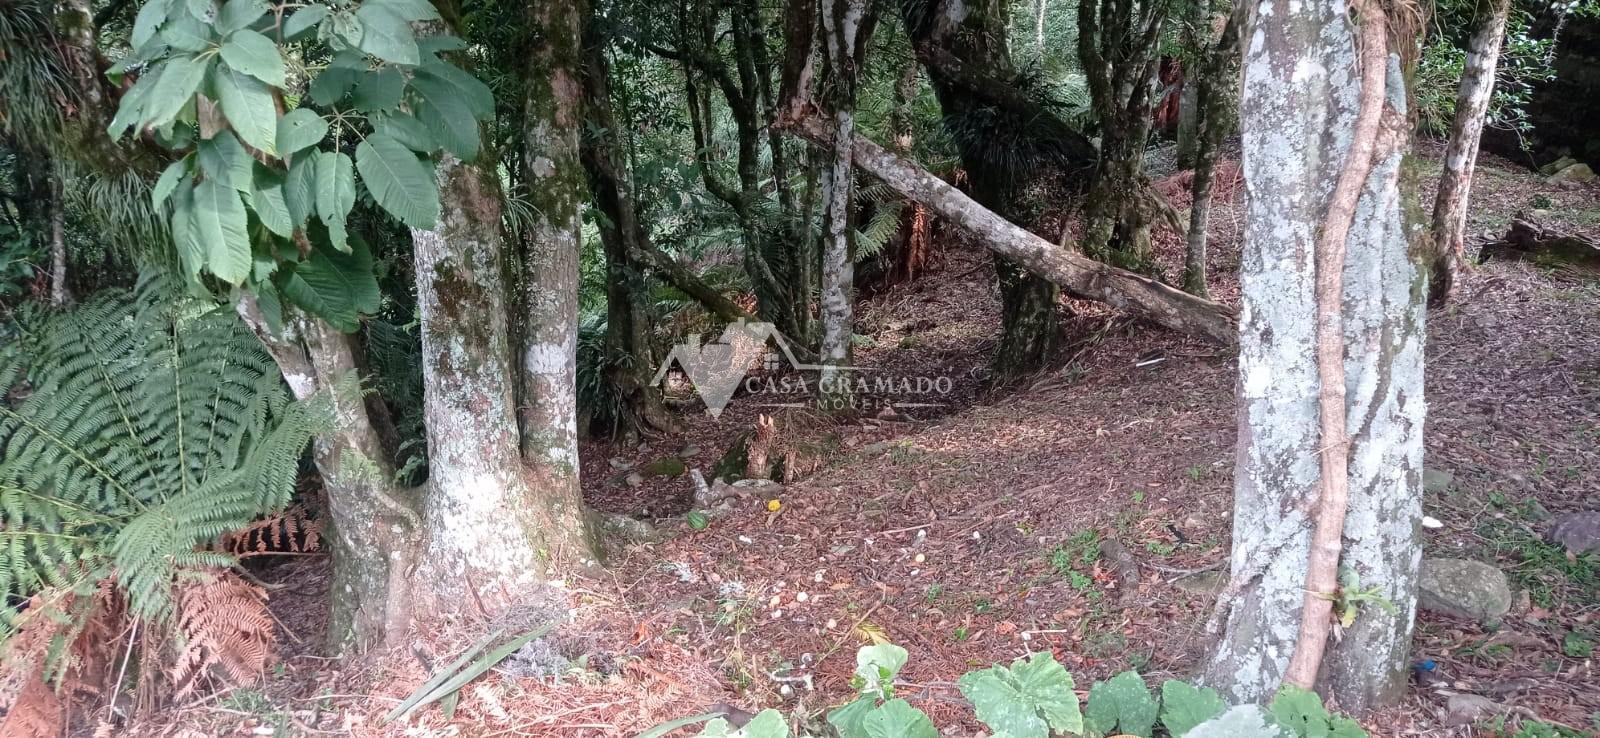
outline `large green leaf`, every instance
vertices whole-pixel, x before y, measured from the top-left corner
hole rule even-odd
[[[826,716],[826,721],[831,725],[841,738],[867,738],[865,723],[866,717],[876,709],[876,698],[872,696],[863,696],[849,703],[829,711]]]
[[[296,11],[283,22],[282,31],[285,40],[292,41],[300,40],[299,37],[318,26],[329,14],[328,6],[318,3],[313,3]]]
[[[434,227],[440,212],[440,203],[438,191],[429,168],[422,163],[413,152],[394,139],[382,134],[375,133],[357,146],[355,160],[364,184],[379,206],[410,227],[426,229]]]
[[[292,237],[294,225],[284,197],[284,181],[281,175],[257,163],[255,169],[253,186],[250,192],[250,202],[260,222],[276,235],[286,238]]]
[[[148,0],[140,9],[136,15],[130,38],[131,47],[138,48],[143,46],[154,37],[156,33],[165,20],[169,12],[170,0]]]
[[[230,67],[253,77],[273,87],[282,88],[286,83],[285,69],[282,57],[276,44],[264,35],[250,30],[240,30],[230,34],[221,47],[222,60]]]
[[[376,312],[381,302],[381,296],[374,272],[370,251],[360,239],[351,239],[351,252],[347,254],[316,248],[307,260],[280,269],[274,281],[287,299],[345,331],[351,331],[358,327],[360,314]]]
[[[1272,722],[1259,706],[1251,704],[1235,706],[1218,716],[1196,726],[1184,734],[1187,738],[1288,738],[1289,734]]]
[[[492,90],[483,82],[459,67],[437,58],[430,58],[417,73],[420,77],[437,80],[446,83],[458,91],[464,97],[469,109],[480,120],[489,120],[494,116],[495,104]]]
[[[205,247],[207,269],[220,279],[231,284],[240,284],[250,274],[251,250],[247,232],[247,216],[238,192],[231,187],[215,180],[208,179],[195,187],[192,214],[193,237]]]
[[[415,22],[437,20],[442,17],[428,0],[367,0],[362,4],[366,6],[371,5],[380,6],[407,21]]]
[[[194,53],[206,51],[211,47],[215,36],[208,22],[200,20],[189,12],[175,5],[169,12],[157,35],[160,40],[174,49]]]
[[[205,78],[212,61],[209,57],[203,58],[190,55],[176,55],[162,65],[162,71],[159,79],[144,102],[143,115],[145,126],[162,127],[173,121],[177,115],[193,98]]]
[[[219,34],[226,35],[249,26],[264,15],[267,11],[268,7],[264,0],[227,0],[218,13],[216,29]]]
[[[1176,738],[1180,738],[1192,728],[1223,713],[1229,707],[1215,690],[1197,686],[1178,680],[1167,680],[1161,686],[1161,724]]]
[[[283,190],[287,209],[294,227],[302,227],[315,211],[316,191],[317,159],[313,153],[297,158],[291,163],[285,181]]]
[[[1097,683],[1091,688],[1084,712],[1084,719],[1091,732],[1106,735],[1114,732],[1150,738],[1157,715],[1158,707],[1142,678],[1137,672],[1129,670],[1121,673],[1106,681]]]
[[[143,75],[128,89],[122,95],[116,113],[107,128],[107,133],[113,140],[120,139],[129,128],[141,123],[144,119],[144,110],[165,69],[164,65],[155,68]]]
[[[321,116],[311,109],[303,107],[290,111],[277,121],[275,141],[279,155],[287,157],[321,142],[328,135],[329,123]]]
[[[317,153],[316,174],[316,206],[317,212],[329,229],[334,245],[341,250],[346,250],[344,223],[355,202],[355,186],[353,165],[349,157],[341,152],[322,151]]]
[[[180,265],[184,273],[191,278],[197,278],[204,266],[206,253],[206,245],[200,241],[193,226],[194,190],[192,180],[184,178],[176,187],[171,197],[173,207],[170,222],[171,235],[178,254]]]
[[[420,61],[420,54],[415,39],[415,35],[408,21],[392,8],[382,3],[365,2],[355,11],[355,17],[360,23],[362,31],[360,42],[356,44],[359,49],[382,60],[407,65],[417,65]]]
[[[389,111],[398,108],[403,95],[406,79],[397,67],[386,66],[379,69],[367,72],[354,89],[352,100],[357,109],[368,113]]]
[[[210,179],[220,182],[241,191],[249,189],[252,185],[252,168],[255,162],[234,136],[229,131],[220,131],[210,139],[202,140],[198,147],[197,156],[201,171]]]
[[[159,209],[176,188],[181,180],[187,177],[190,157],[186,156],[167,165],[152,189],[152,207]]]
[[[435,77],[419,74],[411,80],[411,88],[419,99],[414,108],[415,115],[428,129],[434,138],[463,161],[470,161],[476,158],[481,146],[479,124],[464,96],[456,87]]]
[[[859,648],[857,654],[857,664],[854,674],[860,692],[864,694],[891,695],[893,681],[908,660],[908,653],[903,647],[890,643],[883,643]]]
[[[276,137],[277,127],[276,107],[270,90],[259,80],[230,67],[219,65],[212,72],[212,86],[220,107],[230,126],[244,142],[257,149],[271,155],[277,155]]]
[[[1303,738],[1366,738],[1367,734],[1355,721],[1330,713],[1323,703],[1321,697],[1312,691],[1286,684],[1278,693],[1269,707],[1270,713],[1277,723],[1291,734]]]
[[[344,97],[365,72],[367,63],[358,53],[346,52],[335,56],[328,66],[314,77],[309,87],[309,92],[314,102],[320,105],[332,105]]]
[[[408,148],[419,153],[430,153],[438,149],[439,145],[426,126],[414,117],[406,113],[396,112],[388,115],[373,117],[373,127],[375,132],[390,136]]]
[[[963,694],[973,704],[978,717],[996,733],[1004,733],[1013,738],[1047,738],[1050,732],[1082,733],[1084,726],[1071,676],[1050,654],[1035,653],[1015,660],[1010,668],[997,664],[989,669],[970,672],[959,679],[958,684]]]
[[[894,699],[883,704],[865,717],[863,727],[869,738],[938,738],[939,733],[926,714],[910,705],[904,699]]]

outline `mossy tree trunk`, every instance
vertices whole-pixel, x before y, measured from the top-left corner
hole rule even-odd
[[[1147,272],[1152,271],[1150,232],[1159,204],[1144,172],[1145,149],[1151,125],[1152,84],[1159,62],[1160,33],[1170,0],[1144,0],[1121,2],[1114,0],[1083,0],[1078,7],[1078,49],[1101,139],[1097,169],[1085,203],[1083,251],[1089,256],[1128,269]]]
[[[1040,208],[1027,195],[1038,179],[1058,174],[1059,164],[1029,157],[1014,147],[1034,148],[1029,139],[1049,139],[1061,133],[1060,126],[1041,125],[1039,117],[988,97],[979,88],[995,84],[1026,100],[1026,95],[1014,89],[1016,72],[1007,47],[1005,3],[998,0],[959,2],[955,0],[900,0],[901,15],[918,56],[923,61],[970,182],[973,199],[1008,220],[1027,228]],[[1048,361],[1060,337],[1056,284],[996,255],[996,275],[1002,299],[1002,336],[991,366],[1001,381],[1038,370]],[[1048,140],[1040,147],[1051,150],[1060,144]]]
[[[664,407],[660,389],[650,383],[656,362],[652,344],[650,316],[645,301],[650,289],[639,258],[647,249],[648,237],[638,219],[611,101],[610,70],[606,54],[607,41],[593,17],[586,23],[585,40],[584,99],[587,125],[580,142],[583,165],[594,204],[600,210],[599,229],[606,262],[607,288],[606,366],[607,378],[623,398],[623,417],[615,418],[615,430],[631,435],[669,430],[675,425]]]
[[[1201,297],[1208,297],[1209,291],[1206,275],[1209,221],[1218,151],[1226,135],[1234,126],[1235,83],[1238,54],[1238,14],[1234,13],[1228,20],[1216,45],[1205,52],[1200,63],[1185,83],[1195,90],[1195,146],[1191,187],[1191,205],[1182,284],[1184,290]]]
[[[1275,694],[1299,637],[1320,472],[1319,377],[1313,351],[1317,329],[1313,243],[1317,243],[1352,138],[1361,84],[1351,17],[1343,3],[1321,4],[1282,0],[1259,0],[1255,7],[1241,103],[1247,202],[1243,260],[1239,369],[1240,414],[1231,581],[1218,603],[1219,640],[1203,679],[1237,701],[1260,701]],[[1343,522],[1342,562],[1359,580],[1359,586],[1393,603],[1395,611],[1363,604],[1341,640],[1330,644],[1316,687],[1346,710],[1360,713],[1390,703],[1405,692],[1420,550],[1425,272],[1416,245],[1422,224],[1411,201],[1416,175],[1406,160],[1405,91],[1398,57],[1389,57],[1384,141],[1356,201],[1341,274],[1346,416],[1349,420],[1348,507]]]

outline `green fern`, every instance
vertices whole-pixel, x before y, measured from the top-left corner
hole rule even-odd
[[[211,540],[289,502],[303,450],[324,416],[318,405],[292,402],[270,357],[226,307],[180,299],[167,279],[146,274],[133,291],[104,293],[67,312],[32,311],[19,315],[20,338],[0,349],[0,386],[23,400],[0,404],[0,596],[13,605],[48,587],[84,590],[110,577],[125,595],[132,615],[164,622],[174,613],[173,588],[187,569],[232,565],[230,557],[206,549]],[[0,625],[0,641],[13,634],[10,622]]]

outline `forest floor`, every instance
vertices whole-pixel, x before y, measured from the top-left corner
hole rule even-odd
[[[1005,388],[992,388],[985,362],[994,345],[998,305],[988,258],[957,238],[946,238],[933,275],[873,297],[858,312],[858,364],[879,375],[950,378],[939,407],[895,408],[843,423],[809,410],[762,407],[758,396],[737,397],[719,418],[685,405],[682,433],[633,446],[596,440],[583,448],[586,497],[601,510],[654,517],[666,540],[621,546],[600,578],[567,580],[570,619],[549,642],[571,662],[553,678],[500,673],[466,687],[452,722],[433,707],[385,728],[377,720],[471,640],[457,633],[429,633],[387,658],[337,663],[316,655],[326,563],[298,558],[264,573],[284,586],[272,599],[284,627],[285,664],[259,688],[235,689],[136,729],[139,735],[625,736],[723,703],[751,710],[772,706],[816,711],[845,699],[858,645],[882,637],[911,652],[899,691],[953,735],[970,734],[969,714],[953,685],[960,674],[1034,650],[1051,649],[1083,686],[1132,666],[1153,682],[1191,674],[1212,641],[1205,626],[1228,554],[1235,427],[1233,357],[1090,304],[1071,304],[1067,343],[1055,367]],[[1488,727],[1446,727],[1444,689],[1480,694],[1550,723],[1589,729],[1600,702],[1593,651],[1600,638],[1600,562],[1568,557],[1539,538],[1549,516],[1597,506],[1600,492],[1600,289],[1594,275],[1557,266],[1491,261],[1467,276],[1454,303],[1429,315],[1426,512],[1444,525],[1427,532],[1428,553],[1496,562],[1524,595],[1499,628],[1421,614],[1413,654],[1437,662],[1445,684],[1413,689],[1401,706],[1366,721],[1373,735],[1497,735]],[[707,471],[762,412],[776,416],[778,452],[794,479],[775,498],[745,497],[697,531],[685,520],[694,485],[663,458]],[[1469,234],[1476,241],[1498,236],[1517,212],[1600,234],[1600,187],[1562,188],[1505,161],[1480,163]],[[1213,285],[1221,300],[1236,301],[1241,192],[1235,168],[1224,167],[1223,198],[1213,219]],[[1104,541],[1119,543],[1135,566],[1120,570],[1099,554]],[[1168,234],[1160,256],[1174,275],[1182,247]],[[669,472],[631,481],[626,474],[646,468]],[[1183,208],[1181,180],[1168,185]]]

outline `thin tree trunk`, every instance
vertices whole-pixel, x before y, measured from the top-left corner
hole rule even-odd
[[[332,423],[313,443],[313,457],[324,485],[332,525],[326,539],[332,546],[331,614],[327,636],[331,652],[364,651],[381,645],[402,643],[410,622],[412,600],[408,578],[420,552],[422,527],[413,492],[397,485],[394,470],[363,403],[351,336],[341,334],[324,321],[292,311],[279,329],[270,326],[254,296],[247,295],[236,305],[239,313],[274,359],[296,399],[306,400],[320,394],[330,402]]]
[[[65,202],[62,178],[60,171],[53,171],[48,174],[49,186],[50,251],[51,255],[50,290],[50,301],[53,306],[60,307],[69,303],[72,299],[68,285],[68,271],[67,250],[65,236]]]
[[[1494,89],[1496,69],[1509,12],[1510,0],[1478,0],[1476,14],[1481,24],[1469,42],[1464,69],[1456,101],[1456,112],[1434,203],[1432,230],[1435,246],[1438,252],[1430,301],[1437,306],[1448,300],[1460,272],[1466,266],[1465,237],[1468,199],[1483,127]]]
[[[1044,45],[1047,10],[1047,0],[1034,0],[1033,10],[1034,22],[1034,48],[1037,56],[1042,62],[1044,55]]]
[[[1318,332],[1314,244],[1324,226],[1356,124],[1360,86],[1354,35],[1344,6],[1277,0],[1257,1],[1241,107],[1248,198],[1242,280],[1244,307],[1240,331],[1239,428],[1231,576],[1211,626],[1223,628],[1203,679],[1235,701],[1268,700],[1279,687],[1300,637],[1322,450],[1318,401],[1322,386],[1312,351]],[[1412,242],[1416,229],[1403,217],[1405,191],[1399,184],[1405,146],[1388,148],[1364,180],[1346,245],[1341,276],[1344,396],[1342,416],[1351,419],[1347,509],[1343,519],[1343,562],[1366,588],[1396,605],[1395,615],[1375,605],[1361,606],[1353,627],[1328,651],[1317,687],[1347,710],[1360,713],[1387,703],[1403,692],[1415,604],[1423,417],[1422,358],[1426,280]],[[1403,119],[1406,101],[1402,84],[1388,87],[1393,125]],[[1389,57],[1389,79],[1401,79],[1398,60]]]
[[[1187,294],[1147,277],[1095,261],[1043,239],[997,215],[928,171],[857,134],[854,138],[854,165],[908,198],[921,203],[941,217],[966,229],[996,254],[1009,259],[1038,276],[1055,283],[1074,296],[1110,304],[1177,331],[1199,335],[1223,345],[1232,345],[1237,340],[1233,311],[1227,306]],[[833,139],[829,125],[809,117],[788,127],[818,147],[831,147]]]
[[[1228,103],[1234,99],[1232,92],[1234,63],[1238,55],[1238,14],[1232,14],[1215,46],[1206,54],[1203,62],[1186,81],[1186,90],[1195,90],[1193,103],[1196,129],[1193,133],[1197,143],[1193,158],[1190,219],[1187,233],[1183,290],[1202,297],[1209,297],[1206,269],[1207,263],[1209,216],[1211,210],[1217,153],[1225,133],[1232,124]]]
[[[833,139],[828,151],[831,157],[822,172],[821,186],[824,200],[821,275],[821,373],[819,384],[825,409],[847,410],[851,407],[849,385],[837,368],[850,365],[852,352],[854,284],[851,221],[853,198],[853,147],[857,49],[868,41],[860,33],[867,0],[823,0],[821,21],[827,63],[823,104],[833,117]]]

